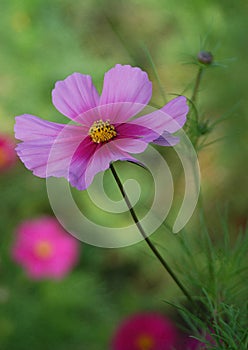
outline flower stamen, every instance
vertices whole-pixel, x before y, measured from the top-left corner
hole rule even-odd
[[[154,345],[154,341],[152,337],[149,335],[145,334],[141,334],[137,339],[136,342],[136,346],[137,344],[138,349],[143,350],[150,350],[152,349]]]
[[[93,142],[98,143],[106,142],[117,136],[117,133],[115,129],[114,125],[110,124],[110,122],[108,121],[99,120],[94,122],[89,131],[89,134]]]
[[[42,259],[47,259],[51,257],[53,253],[53,248],[50,242],[46,241],[40,241],[36,244],[35,249],[35,253],[37,256],[38,257]]]

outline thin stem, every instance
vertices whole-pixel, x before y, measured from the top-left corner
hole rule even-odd
[[[198,71],[194,87],[193,92],[191,99],[194,103],[196,100],[196,98],[200,83],[202,78],[203,72],[203,67],[200,67]]]
[[[191,303],[193,303],[193,301],[190,295],[172,270],[156,248],[151,241],[147,236],[143,228],[140,223],[138,218],[126,193],[119,177],[113,165],[114,164],[110,164],[110,168],[118,186],[123,197],[126,203],[130,213],[138,229],[146,242],[153,253],[157,258],[164,268],[167,271],[174,281],[178,286]]]
[[[161,96],[162,96],[164,103],[166,103],[166,97],[164,89],[160,80],[159,75],[156,68],[155,64],[149,51],[147,47],[144,44],[143,49],[150,63],[156,79],[157,81]]]

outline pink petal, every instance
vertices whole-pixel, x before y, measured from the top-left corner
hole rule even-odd
[[[117,139],[113,141],[103,144],[95,144],[90,141],[85,140],[80,146],[73,158],[70,170],[70,176],[69,180],[72,185],[73,186],[80,190],[83,190],[90,186],[96,174],[109,168],[110,163],[119,160],[128,160],[139,163],[136,159],[129,155],[129,152],[134,153],[139,153],[144,151],[147,146],[146,143],[139,140],[131,139]]]
[[[173,146],[177,144],[180,140],[180,138],[172,135],[170,133],[166,132],[163,133],[163,134],[158,137],[158,138],[153,140],[152,143],[162,146]]]
[[[131,123],[124,123],[116,127],[117,132],[119,136],[119,138],[133,138],[140,139],[145,142],[150,143],[150,142],[163,146],[173,146],[179,142],[180,140],[179,138],[174,136],[167,132],[165,132],[161,135],[158,134],[150,129],[140,125],[136,125]]]
[[[114,146],[121,150],[125,152],[132,153],[136,154],[144,152],[144,151],[147,147],[147,143],[141,140],[130,138],[127,138],[123,139],[117,139],[112,142],[114,145],[112,146]]]
[[[140,68],[117,64],[114,68],[110,69],[105,75],[102,94],[100,98],[101,111],[101,115],[107,117],[112,122],[122,122],[137,114],[150,100],[152,93],[152,85],[148,78],[147,74],[140,69]]]
[[[53,91],[52,92],[52,100],[54,105],[57,109],[60,112],[71,119],[86,125],[90,126],[93,122],[92,121],[94,118],[94,111],[89,111],[95,108],[99,102],[99,96],[97,91],[93,84],[90,75],[83,75],[79,73],[73,73],[72,75],[68,76],[65,80],[57,82]]]
[[[16,117],[16,123],[14,127],[15,135],[16,138],[23,141],[32,141],[42,139],[44,136],[53,138],[57,136],[58,132],[63,129],[64,125],[56,123],[52,123],[41,119],[35,116],[26,114]]]
[[[93,143],[90,137],[86,137],[80,144],[73,155],[70,166],[69,176],[69,180],[70,184],[80,190],[83,190],[87,188],[85,181],[85,174],[88,164],[96,150],[101,147],[101,144]]]
[[[147,144],[143,142],[138,140],[128,139],[119,139],[105,144],[96,151],[88,165],[87,170],[85,174],[85,183],[87,187],[91,184],[93,180],[95,175],[101,171],[104,171],[109,168],[110,163],[119,160],[127,160],[134,161],[134,158],[129,155],[129,153],[140,153],[144,151],[147,146]]]
[[[137,125],[130,122],[126,122],[128,123],[119,124],[115,125],[116,130],[119,138],[141,138],[147,136],[148,136],[151,134],[151,130],[148,128],[141,125]],[[154,133],[155,137],[158,136],[156,137],[160,136],[156,133]]]
[[[16,138],[24,141],[17,145],[16,150],[18,155],[27,168],[33,171],[36,176],[43,177],[55,176],[56,177],[64,177],[68,178],[69,166],[72,157],[80,142],[86,137],[84,127],[73,125],[64,125],[46,121],[31,115],[23,115],[16,117],[15,129]]]
[[[189,108],[186,102],[187,102],[186,98],[183,95],[172,100],[168,103],[162,108],[149,114],[142,117],[136,119],[130,122],[131,123],[149,128],[153,131],[160,135],[165,131],[170,132],[168,133],[173,133],[179,130],[183,126],[186,121],[186,116],[188,112]]]

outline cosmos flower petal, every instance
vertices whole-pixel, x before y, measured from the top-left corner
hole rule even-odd
[[[70,165],[69,176],[69,180],[72,186],[75,187],[80,190],[83,190],[87,188],[85,180],[85,173],[88,165],[97,149],[101,147],[101,145],[96,143],[93,143],[90,138],[91,137],[86,137],[79,145],[72,157]]]
[[[109,168],[110,163],[119,160],[127,160],[134,161],[134,158],[129,155],[129,153],[140,153],[144,151],[147,146],[147,144],[143,142],[138,140],[128,139],[118,139],[113,142],[107,143],[97,150],[88,165],[85,175],[85,182],[87,187],[92,183],[93,179],[96,174]]]
[[[24,114],[15,118],[16,122],[14,128],[16,138],[22,141],[32,141],[42,139],[44,136],[53,138],[57,136],[58,132],[63,129],[64,125],[56,123],[49,122],[32,115]]]
[[[86,138],[79,147],[77,151],[74,155],[71,163],[69,180],[72,185],[73,186],[80,190],[86,189],[92,182],[96,174],[109,168],[111,162],[118,160],[127,160],[139,163],[139,161],[132,157],[128,152],[134,153],[138,153],[143,152],[147,145],[147,144],[139,140],[127,139],[118,139],[114,141],[103,144],[97,144],[91,142],[90,138]]]
[[[148,128],[144,126],[135,124],[130,122],[126,122],[128,123],[123,123],[119,125],[116,125],[116,130],[120,138],[142,138],[150,135],[152,131]],[[158,137],[159,135],[156,133],[153,134]]]
[[[136,154],[144,152],[147,146],[147,143],[142,140],[131,138],[127,138],[123,139],[117,139],[112,142],[113,145],[114,143],[114,146],[125,152],[132,153]]]
[[[125,121],[136,114],[143,109],[150,99],[152,94],[152,85],[148,78],[147,73],[143,72],[140,68],[117,64],[116,66],[111,69],[105,74],[103,88],[100,100],[100,106],[101,114],[108,117],[111,122],[118,122],[120,123]]]
[[[157,133],[146,127],[140,125],[136,125],[131,123],[125,123],[117,127],[118,133],[120,134],[120,138],[137,138],[147,143],[151,142],[162,146],[173,146],[179,142],[180,141],[179,137],[174,136],[167,132],[164,132],[161,136]]]
[[[91,112],[91,109],[93,109],[98,105],[99,101],[99,96],[90,76],[77,73],[73,73],[72,75],[68,76],[65,80],[57,82],[52,92],[52,100],[54,105],[57,109],[60,112],[71,119],[84,124],[85,120],[93,118],[94,112]]]
[[[131,122],[127,122],[117,127],[117,131],[119,135],[119,138],[129,138],[140,139],[147,143],[153,142],[153,140],[158,139],[160,135],[149,128],[141,125],[137,125]]]
[[[186,121],[186,116],[189,110],[186,99],[183,95],[172,100],[161,109],[136,119],[130,122],[131,123],[149,128],[160,135],[165,131],[170,132],[168,133],[173,133],[179,130],[183,126]]]
[[[162,146],[173,146],[177,144],[180,140],[180,138],[176,136],[174,136],[167,132],[164,132],[163,134],[158,137],[158,138],[153,140],[152,143]]]
[[[73,125],[66,125],[49,122],[34,116],[28,115],[16,116],[15,128],[16,137],[24,142],[18,144],[16,148],[17,154],[28,169],[33,171],[34,175],[45,178],[51,176],[68,178],[68,170],[71,158],[78,146],[78,145],[86,135],[84,134],[84,130],[81,126]]]

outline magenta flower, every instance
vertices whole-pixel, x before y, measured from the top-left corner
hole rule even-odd
[[[199,350],[203,349],[202,350],[206,349],[205,345],[201,342],[198,340],[194,338],[191,338],[187,339],[185,347],[186,350]]]
[[[139,314],[133,315],[125,320],[119,327],[113,339],[112,344],[112,350],[170,350],[176,347],[177,331],[174,325],[168,319],[161,315],[156,313],[141,313]]]
[[[1,172],[8,169],[15,163],[17,159],[15,149],[15,145],[11,138],[7,135],[4,134],[0,134],[0,172]]]
[[[37,279],[49,278],[56,279],[60,279],[70,272],[77,262],[79,253],[79,246],[78,241],[64,231],[55,218],[49,217],[45,217],[37,219],[23,222],[17,229],[17,234],[16,239],[12,248],[12,253],[13,259],[25,269],[30,278]]]
[[[128,160],[134,162],[139,162],[129,154],[136,154],[144,151],[148,143],[152,142],[165,146],[175,145],[180,139],[170,134],[177,131],[184,125],[188,111],[185,97],[181,96],[174,99],[161,109],[136,119],[130,119],[139,113],[149,102],[152,92],[152,85],[148,78],[147,74],[140,69],[118,64],[105,74],[102,93],[100,97],[89,76],[78,73],[72,74],[62,81],[57,82],[52,93],[53,103],[57,110],[76,123],[67,125],[49,122],[28,114],[16,117],[15,132],[16,138],[24,142],[18,144],[17,151],[20,158],[27,168],[33,171],[36,176],[43,177],[65,177],[72,185],[80,190],[86,189],[91,183],[98,172],[106,170],[112,161],[121,160]]]
[[[208,345],[205,344],[207,343],[202,343],[201,341],[191,337],[187,337],[185,347],[186,350],[206,350],[208,349]],[[216,343],[213,339],[209,333],[208,332],[205,336],[206,341],[210,344],[214,346]]]

